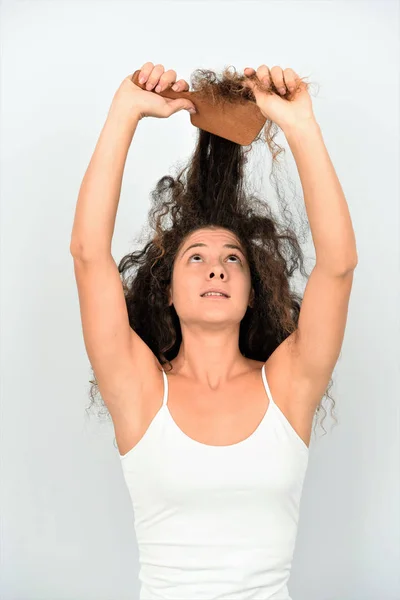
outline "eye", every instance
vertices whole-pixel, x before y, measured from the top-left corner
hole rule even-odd
[[[232,254],[227,257],[229,258],[234,257],[238,259],[240,263],[242,262],[240,258],[237,254]],[[199,254],[194,254],[190,256],[189,260],[191,260],[193,257],[198,256],[202,256]],[[199,261],[194,261],[197,262]]]
[[[240,258],[237,254],[232,254],[227,258],[233,257],[237,258],[239,262],[242,262]]]

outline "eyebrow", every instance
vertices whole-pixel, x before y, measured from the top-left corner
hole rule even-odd
[[[209,247],[204,243],[195,243],[186,248],[186,249],[181,256],[182,259],[183,257],[187,251],[194,247]],[[235,244],[231,244],[227,243],[222,247],[225,247],[239,250],[242,254],[244,257],[245,255],[241,247]]]

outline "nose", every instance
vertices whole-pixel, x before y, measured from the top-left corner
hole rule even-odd
[[[220,279],[224,279],[224,274],[222,270],[221,271],[219,274]],[[212,271],[210,274],[210,279],[214,278],[215,276],[215,271]]]

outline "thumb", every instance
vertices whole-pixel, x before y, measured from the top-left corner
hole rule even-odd
[[[190,112],[197,112],[196,108],[193,103],[185,99],[181,98],[182,99],[171,100],[168,104],[168,109],[169,115],[171,115],[179,111],[183,110],[187,110]]]

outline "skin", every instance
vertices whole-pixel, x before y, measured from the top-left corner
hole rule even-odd
[[[228,243],[244,247],[233,233],[222,228],[212,229],[204,228],[191,233],[182,244],[175,258],[169,294],[169,306],[173,303],[179,318],[182,332],[182,341],[178,355],[172,362],[175,372],[215,391],[241,372],[249,370],[249,361],[241,355],[239,348],[239,328],[248,306],[252,304],[254,293],[251,282],[249,265],[244,254],[236,249],[222,247]],[[231,297],[225,300],[202,298],[200,294],[212,287],[222,288]],[[207,247],[194,247],[183,254],[190,245],[198,242],[207,244]],[[240,262],[232,253],[239,255]]]

